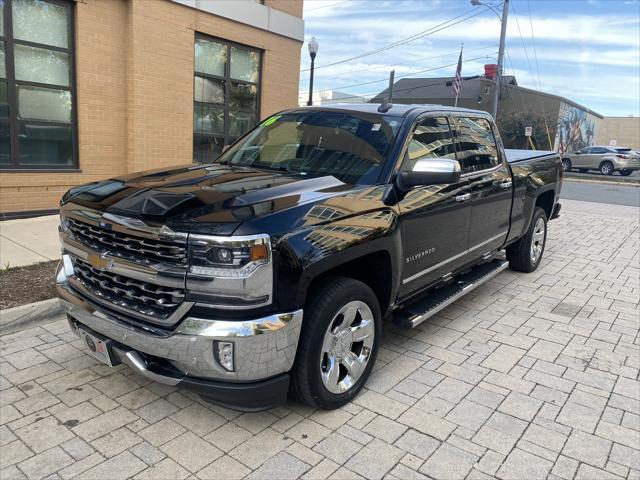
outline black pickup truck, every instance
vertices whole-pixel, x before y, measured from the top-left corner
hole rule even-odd
[[[236,409],[257,410],[284,403],[289,393],[312,406],[329,409],[346,404],[363,387],[376,359],[383,320],[412,328],[506,268],[529,273],[539,266],[544,250],[548,220],[558,216],[562,171],[560,159],[554,152],[504,151],[492,118],[484,112],[438,106],[378,105],[365,104],[298,108],[270,116],[223,153],[215,163],[133,174],[73,188],[62,198],[60,235],[64,255],[55,280],[72,328],[93,355],[111,366],[122,362],[156,382],[193,389],[210,400]]]

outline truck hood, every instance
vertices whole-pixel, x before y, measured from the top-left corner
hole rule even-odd
[[[102,212],[140,219],[152,226],[165,225],[176,231],[224,235],[231,235],[242,223],[342,194],[355,188],[340,181],[332,176],[310,177],[257,169],[214,164],[201,166],[188,166],[165,170],[156,170],[123,176],[100,182],[83,185],[69,190],[63,198],[63,203],[70,202]]]

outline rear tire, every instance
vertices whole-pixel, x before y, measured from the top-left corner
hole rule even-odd
[[[572,166],[572,164],[570,160],[568,159],[562,159],[562,168],[564,172],[568,172],[571,170]]]
[[[381,335],[381,313],[377,297],[371,289],[364,283],[354,279],[336,276],[327,278],[311,296],[305,307],[304,321],[291,378],[291,395],[310,406],[323,409],[333,409],[341,407],[352,400],[363,387],[375,362]]]
[[[631,175],[632,171],[633,170],[630,170],[624,169],[620,171],[620,174],[623,176],[627,176]]]
[[[600,164],[600,165],[599,169],[602,175],[612,175],[614,172],[614,167],[611,161],[605,161]]]
[[[539,265],[541,261],[546,243],[547,229],[547,217],[545,211],[540,207],[536,207],[527,233],[519,240],[507,248],[506,252],[509,265],[512,270],[528,273],[535,271]]]

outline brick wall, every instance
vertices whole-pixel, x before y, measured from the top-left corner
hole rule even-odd
[[[174,3],[155,0],[78,0],[76,4],[76,53],[79,155],[80,172],[66,173],[32,173],[4,172],[0,174],[0,209],[1,213],[56,208],[61,195],[71,186],[130,172],[191,162],[192,152],[194,33],[199,32],[264,49],[262,80],[261,113],[263,117],[281,109],[297,106],[298,78],[301,46],[300,42]],[[302,16],[302,1],[268,0],[267,5],[297,16]]]

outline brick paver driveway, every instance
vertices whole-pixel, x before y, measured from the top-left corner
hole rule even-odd
[[[382,478],[545,478],[640,478],[639,312],[638,217],[623,219],[570,211],[552,224],[544,266],[532,275],[505,273],[412,332],[387,326],[376,370],[363,393],[349,406],[333,412],[316,411],[292,402],[269,412],[242,414],[203,403],[196,395],[147,382],[124,367],[111,369],[95,364],[61,320],[1,338],[1,478],[161,478]]]

